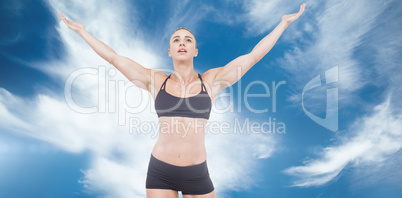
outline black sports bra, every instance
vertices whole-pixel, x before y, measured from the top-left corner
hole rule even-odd
[[[200,74],[198,74],[201,81],[201,92],[195,96],[183,98],[177,97],[167,93],[165,89],[167,80],[169,79],[171,75],[168,76],[162,85],[156,97],[155,102],[155,107],[158,117],[164,117],[162,116],[173,117],[183,117],[200,118],[209,119],[210,113],[212,106],[211,99],[208,94],[205,86],[203,82]]]

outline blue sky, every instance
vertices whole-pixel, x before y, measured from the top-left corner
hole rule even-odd
[[[167,53],[169,37],[177,27],[186,27],[194,32],[200,54],[193,60],[196,71],[202,73],[211,68],[223,66],[235,58],[251,51],[256,44],[279,24],[282,15],[297,12],[302,1],[279,0],[265,1],[252,0],[248,1],[107,1],[11,1],[7,0],[0,3],[0,61],[2,70],[0,77],[0,197],[145,197],[145,178],[149,157],[157,138],[155,132],[146,128],[154,126],[157,120],[150,95],[133,86],[116,70],[93,52],[84,40],[58,20],[57,12],[61,12],[70,20],[82,22],[90,33],[110,46],[118,53],[134,60],[147,67],[172,73],[173,64]],[[229,129],[217,133],[209,127],[206,135],[207,159],[211,177],[218,197],[398,197],[402,192],[402,172],[400,168],[402,161],[402,97],[401,40],[402,25],[398,20],[402,14],[401,1],[330,0],[326,1],[307,1],[305,14],[287,28],[272,50],[234,85],[224,90],[216,102],[209,123],[229,123]],[[272,128],[270,134],[265,128],[240,130],[237,125],[239,123],[285,125],[284,132],[280,133]],[[303,92],[308,83],[317,77],[322,86]],[[266,94],[265,84],[271,95],[244,99],[244,94]],[[305,111],[309,112],[325,120],[316,122]],[[272,84],[281,83],[274,98]],[[336,131],[325,128],[326,124],[338,127]],[[327,115],[338,112],[338,121]],[[326,94],[328,90],[336,90],[337,95]],[[268,108],[268,112],[258,113],[251,109],[263,110]],[[335,78],[334,84],[326,83]],[[88,108],[95,107],[94,113]]]

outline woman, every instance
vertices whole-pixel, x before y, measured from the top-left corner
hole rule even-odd
[[[59,13],[60,18],[71,29],[77,32],[90,46],[97,54],[114,66],[129,80],[137,86],[150,92],[155,101],[155,106],[159,119],[159,137],[151,153],[146,180],[146,191],[147,197],[178,197],[178,191],[182,192],[184,198],[216,197],[214,187],[209,175],[206,160],[206,151],[204,143],[206,124],[214,101],[219,91],[235,83],[254,65],[269,52],[286,28],[302,14],[305,8],[305,3],[303,2],[298,13],[283,16],[279,25],[268,35],[261,40],[250,53],[239,57],[222,67],[210,69],[201,75],[194,71],[193,58],[197,56],[198,51],[195,38],[191,31],[185,28],[178,28],[170,38],[168,53],[173,60],[174,72],[169,75],[159,71],[146,68],[134,61],[117,54],[108,46],[94,37],[85,30],[82,23],[69,21]],[[237,73],[232,71],[240,71],[240,75]]]

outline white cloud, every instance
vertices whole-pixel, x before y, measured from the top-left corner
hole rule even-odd
[[[146,177],[143,173],[147,171],[147,165],[141,161],[127,163],[123,163],[115,160],[111,160],[103,157],[102,156],[98,156],[93,163],[93,167],[91,169],[83,171],[85,175],[85,179],[80,181],[80,183],[84,184],[84,187],[93,192],[103,195],[105,195],[101,197],[126,197],[130,196],[135,197],[144,197],[145,183],[140,181],[145,181]],[[135,159],[133,158],[129,159],[125,159],[126,162]]]
[[[280,23],[282,15],[298,12],[298,4],[293,1],[284,1],[278,0],[272,1],[256,0],[250,1],[244,1],[244,8],[246,11],[246,21],[248,21],[247,25],[248,32],[254,35],[258,35],[267,32],[268,30],[272,31],[273,27]]]
[[[355,122],[352,127],[341,133],[348,134],[356,134],[352,137],[344,137],[340,141],[339,145],[327,147],[323,150],[322,154],[318,159],[310,161],[305,165],[288,168],[284,172],[298,178],[293,184],[295,186],[316,186],[324,184],[332,180],[347,166],[358,167],[362,165],[373,164],[377,164],[387,159],[388,157],[397,152],[402,148],[402,114],[394,115],[392,112],[392,108],[389,97],[388,100],[374,108],[372,115],[365,116]]]
[[[130,134],[130,118],[140,118],[142,122],[157,123],[157,117],[152,106],[153,102],[142,102],[152,100],[150,95],[131,85],[120,72],[115,75],[108,75],[109,70],[116,71],[107,62],[98,57],[86,43],[74,32],[66,27],[64,23],[60,21],[55,28],[59,32],[66,51],[65,57],[62,61],[23,62],[44,72],[52,78],[64,84],[73,72],[81,71],[85,68],[96,73],[78,76],[72,83],[72,98],[77,105],[85,107],[96,106],[99,112],[90,114],[76,112],[65,99],[65,95],[57,95],[49,90],[49,94],[38,93],[33,99],[23,99],[16,96],[4,89],[0,89],[0,116],[5,119],[0,119],[0,127],[12,133],[17,133],[48,142],[68,152],[79,153],[85,151],[92,153],[92,166],[88,169],[83,171],[84,177],[80,182],[90,191],[98,192],[105,197],[145,197],[145,186],[146,170],[151,152],[156,140],[150,137],[154,134]],[[50,1],[49,6],[56,19],[58,11],[71,20],[82,22],[90,33],[113,48],[117,53],[131,58],[145,66],[158,69],[167,62],[168,58],[160,56],[154,53],[153,46],[145,45],[142,39],[147,32],[140,32],[135,35],[129,33],[130,29],[138,27],[134,18],[138,10],[127,10],[126,2],[113,3],[108,1],[75,1]],[[270,157],[273,153],[276,140],[272,137],[259,134],[231,134],[213,134],[207,133],[206,144],[210,173],[219,196],[223,198],[225,191],[246,189],[256,184],[258,180],[258,159]],[[212,113],[210,121],[226,121],[233,124],[235,114],[223,114]],[[205,16],[201,14],[201,18],[195,18],[190,26],[196,28],[195,23]],[[165,28],[170,29],[177,23],[171,22]],[[187,16],[195,16],[194,12],[188,11]],[[180,16],[174,15],[172,21]],[[112,111],[114,104],[116,109]],[[120,123],[125,120],[125,124]]]

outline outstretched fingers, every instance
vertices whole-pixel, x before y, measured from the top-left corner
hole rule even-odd
[[[300,7],[300,9],[298,13],[299,16],[304,12],[306,3],[303,3]]]
[[[60,19],[64,21],[65,17],[60,13],[57,14],[61,17],[58,19]]]
[[[59,19],[63,21],[67,26],[70,26],[70,24],[68,20],[60,13],[57,14],[61,17]]]

